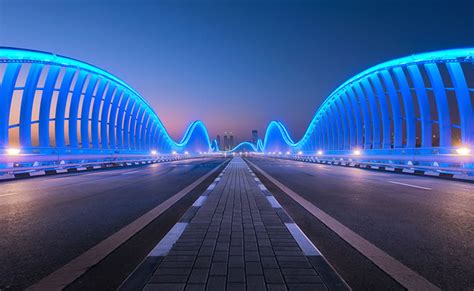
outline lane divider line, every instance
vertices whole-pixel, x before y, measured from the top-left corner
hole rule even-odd
[[[416,188],[426,190],[432,190],[432,188],[425,187],[421,186],[414,185],[400,182],[392,181],[388,181],[388,182],[393,184],[402,185],[404,186]]]
[[[188,194],[210,176],[216,172],[226,161],[224,161],[195,181],[160,204],[140,217],[77,257],[68,263],[31,286],[27,289],[34,290],[61,290],[85,273],[92,267],[97,264],[121,245],[175,204],[182,198]]]
[[[205,192],[195,201],[191,207],[187,209],[180,219],[158,243],[140,264],[135,269],[122,283],[117,290],[123,291],[134,290],[142,290],[148,279],[152,276],[153,272],[162,260],[171,250],[173,246],[181,236],[199,209],[207,199],[206,192],[207,196],[211,191],[205,189]],[[216,185],[217,183],[216,178],[212,184]]]
[[[339,236],[371,261],[378,267],[390,276],[396,281],[409,290],[442,290],[420,275],[374,245],[341,223],[319,208],[274,178],[269,174],[253,163],[247,160],[247,162],[251,165],[272,183],[287,195],[299,204],[315,217],[328,227]]]

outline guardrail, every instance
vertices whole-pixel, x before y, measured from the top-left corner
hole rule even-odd
[[[85,168],[89,167],[104,168],[125,165],[132,165],[165,162],[187,159],[204,158],[212,155],[206,154],[193,155],[189,154],[150,155],[115,155],[117,154],[101,155],[92,154],[86,155],[42,155],[26,155],[8,156],[8,157],[0,155],[0,162],[7,166],[0,168],[0,176],[8,174],[15,175],[13,174],[38,171],[76,168]]]

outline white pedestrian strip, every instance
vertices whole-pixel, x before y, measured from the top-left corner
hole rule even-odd
[[[188,224],[188,223],[177,222],[173,227],[166,235],[155,247],[150,253],[148,256],[164,256],[168,254],[172,247],[183,233]]]
[[[297,225],[296,223],[285,223],[285,225],[302,250],[305,255],[308,256],[321,256],[320,252],[316,247],[308,238],[303,232]]]
[[[393,181],[387,181],[390,183],[394,184],[401,185],[409,187],[421,189],[426,190],[432,190],[432,188],[431,188],[420,186],[404,183]]]
[[[260,190],[265,191],[263,190],[267,190],[267,189],[262,183],[259,183],[258,185],[260,189]]]
[[[206,201],[207,197],[208,196],[200,196],[193,204],[192,206],[198,207],[202,206],[205,201]]]
[[[273,208],[282,208],[282,207],[276,199],[272,196],[266,196],[267,200],[269,201]]]

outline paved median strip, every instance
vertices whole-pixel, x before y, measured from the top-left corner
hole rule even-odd
[[[162,203],[110,236],[59,269],[44,278],[28,288],[32,290],[61,290],[85,273],[92,267],[98,263],[151,222],[175,204],[182,198],[188,194],[210,176],[216,172],[225,162],[223,162],[191,184],[169,198]]]
[[[284,185],[253,163],[249,161],[246,161],[273,184],[299,204],[315,217],[323,223],[349,244],[374,263],[378,267],[390,276],[400,284],[409,290],[440,290],[439,288],[420,275],[392,257],[362,237],[345,226],[325,212],[295,192]]]

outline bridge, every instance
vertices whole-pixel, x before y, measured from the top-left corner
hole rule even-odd
[[[473,206],[474,146],[474,48],[456,49],[413,55],[376,65],[347,80],[329,95],[317,110],[302,138],[296,142],[283,123],[274,120],[268,125],[264,138],[256,143],[244,142],[229,151],[221,151],[201,121],[191,123],[179,141],[173,140],[147,100],[123,80],[93,65],[53,53],[4,47],[0,49],[0,217],[1,240],[0,289],[21,289],[54,290],[58,289],[183,290],[302,290],[397,289],[427,290],[472,288],[474,284]]]

